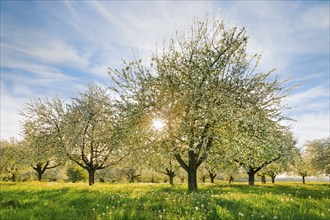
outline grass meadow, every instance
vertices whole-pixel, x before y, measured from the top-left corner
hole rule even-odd
[[[44,220],[53,219],[135,219],[245,219],[330,219],[330,183],[309,183],[304,185],[299,183],[284,183],[263,185],[259,184],[253,187],[240,183],[229,185],[224,183],[212,184],[199,184],[199,192],[188,193],[185,185],[176,185],[172,187],[167,184],[116,184],[98,183],[91,187],[84,183],[29,182],[19,183],[0,182],[1,189],[0,202],[0,219],[40,219]]]

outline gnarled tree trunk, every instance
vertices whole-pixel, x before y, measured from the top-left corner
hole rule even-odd
[[[57,167],[57,165],[51,166],[49,168],[48,164],[49,166],[49,161],[47,161],[45,165],[43,166],[45,167],[41,166],[44,164],[42,163],[40,162],[36,164],[36,166],[31,165],[33,169],[37,172],[37,177],[38,181],[41,181],[42,180],[42,176],[46,170],[47,169],[51,169]]]
[[[165,173],[169,178],[169,182],[172,186],[174,183],[175,172],[171,169],[166,168],[166,173]]]
[[[198,164],[197,159],[198,155],[195,154],[194,151],[190,150],[189,152],[188,150],[188,164],[185,163],[179,154],[177,154],[175,155],[177,160],[182,167],[184,168],[188,175],[188,191],[197,191],[197,172]]]

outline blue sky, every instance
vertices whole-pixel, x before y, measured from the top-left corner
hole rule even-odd
[[[285,113],[297,121],[292,124],[294,134],[298,138],[300,147],[307,140],[329,136],[330,113],[329,64],[330,44],[329,1],[195,1],[191,2],[185,1],[176,2],[166,1],[145,2],[140,1],[1,1],[1,138],[19,137],[21,117],[19,113],[25,102],[37,97],[59,97],[67,100],[86,88],[88,83],[94,82],[104,87],[110,86],[110,79],[107,74],[108,67],[120,67],[122,59],[133,60],[134,54],[147,61],[157,44],[161,44],[164,38],[174,37],[175,31],[186,31],[191,25],[194,18],[203,19],[206,15],[222,19],[230,26],[246,27],[249,37],[248,52],[263,54],[259,69],[266,71],[275,68],[281,79],[291,79],[288,85],[302,84],[292,91],[286,102],[294,108]]]

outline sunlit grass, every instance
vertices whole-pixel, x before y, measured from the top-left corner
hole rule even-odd
[[[97,184],[91,188],[84,183],[48,183],[44,182],[18,183],[9,183],[1,182],[0,213],[0,219],[330,219],[330,184],[297,184],[290,183],[271,185],[257,185],[251,188],[245,184],[236,184],[232,185],[222,184],[211,185],[211,184],[199,185],[199,192],[188,193],[185,185],[177,185],[172,187],[167,184]]]

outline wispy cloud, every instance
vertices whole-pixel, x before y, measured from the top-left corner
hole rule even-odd
[[[323,110],[329,108],[329,85],[322,85],[320,86],[312,87],[312,88],[305,90],[302,91],[293,95],[289,96],[286,100],[289,106],[294,106],[299,107],[302,111],[306,111],[306,107],[307,107],[306,104],[311,104],[315,105],[316,102],[320,101],[323,108],[324,109],[312,109],[315,111]],[[308,108],[307,109],[311,109],[312,108]]]
[[[1,47],[7,57],[12,58],[16,56],[27,61],[35,60],[35,62],[56,65],[64,65],[68,67],[73,67],[78,69],[82,69],[87,67],[89,63],[89,58],[87,52],[78,52],[72,45],[64,43],[62,40],[58,39],[50,40],[52,39],[45,40],[42,42],[27,42],[22,39],[17,39],[19,43],[14,44],[16,45],[5,43],[1,43]],[[6,66],[7,59],[5,57],[5,63],[2,65]]]
[[[246,27],[250,36],[249,49],[252,53],[257,52],[264,54],[261,64],[265,69],[270,69],[275,66],[281,73],[292,66],[292,61],[299,56],[315,54],[329,54],[329,48],[324,45],[329,45],[329,4],[305,4],[301,2],[271,2],[259,1],[251,3],[247,2],[238,1],[233,4],[226,4],[229,6],[220,11],[232,24],[244,26]]]
[[[1,82],[1,97],[0,101],[1,105],[0,117],[1,121],[0,128],[0,139],[3,139],[8,138],[12,136],[15,136],[19,138],[20,129],[20,125],[19,121],[22,119],[18,112],[23,108],[23,105],[26,100],[25,101],[25,96],[21,97],[16,94],[21,94],[24,87],[19,88],[15,89],[15,91],[16,95],[12,95],[7,92],[7,85],[4,84],[6,83]]]
[[[305,143],[307,141],[322,138],[329,137],[330,135],[330,113],[327,111],[323,112],[321,112],[304,114],[297,116],[296,117],[297,122],[295,123],[293,127],[293,131],[298,140],[298,146],[302,147]]]
[[[293,107],[292,109],[285,112],[296,121],[289,123],[292,127],[295,135],[298,140],[298,146],[302,147],[306,141],[330,136],[330,99],[329,101],[330,94],[329,83],[328,85],[324,85],[313,87],[309,89],[300,91],[293,95],[289,96],[286,100],[287,104]]]

